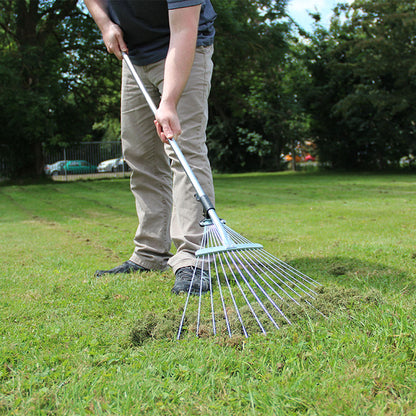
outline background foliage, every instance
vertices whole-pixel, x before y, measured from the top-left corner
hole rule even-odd
[[[80,141],[92,134],[92,125],[109,111],[118,111],[118,100],[112,92],[119,85],[116,63],[107,57],[102,48],[99,33],[94,23],[80,7],[77,0],[44,1],[40,0],[15,0],[8,2],[2,1],[0,17],[0,123],[1,127],[0,142],[7,151],[7,160],[10,171],[16,176],[40,174],[43,170],[42,151],[42,144],[52,145]]]
[[[311,83],[302,95],[312,121],[311,132],[320,150],[321,161],[331,162],[335,166],[346,168],[384,168],[390,165],[397,165],[401,157],[415,151],[415,112],[414,105],[416,94],[416,66],[414,58],[416,51],[416,5],[415,1],[387,0],[368,1],[356,0],[348,10],[344,7],[337,7],[335,17],[329,30],[318,29],[310,39],[311,43],[304,47],[304,61],[311,74]],[[341,23],[342,11],[347,11],[345,23]]]
[[[306,140],[314,142],[319,159],[328,166],[341,168],[382,169],[398,165],[400,158],[415,152],[415,68],[416,4],[409,0],[355,0],[350,7],[339,5],[335,10],[330,28],[326,29],[319,25],[319,14],[313,33],[306,33],[286,16],[287,0],[212,0],[218,15],[216,23],[217,34],[214,59],[215,67],[210,104],[210,122],[208,130],[208,143],[213,167],[220,171],[278,170],[282,168],[281,155],[292,152]],[[39,175],[43,170],[42,148],[88,140],[117,139],[119,132],[119,109],[120,65],[116,59],[105,52],[99,32],[82,3],[76,0],[1,0],[0,9],[0,170],[7,166],[7,174],[13,176]]]

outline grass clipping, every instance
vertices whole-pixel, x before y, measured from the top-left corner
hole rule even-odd
[[[198,308],[188,308],[181,334],[181,338],[193,337],[208,338],[215,337],[223,339],[229,339],[231,343],[245,336],[241,323],[242,321],[248,335],[263,332],[258,322],[259,319],[266,333],[277,330],[275,326],[259,305],[242,306],[239,310],[240,317],[233,308],[227,308],[225,313],[215,313],[215,327],[216,331],[214,335],[212,311],[206,311],[202,315],[198,324]],[[365,293],[361,293],[358,289],[333,286],[328,286],[317,289],[318,295],[311,305],[301,301],[299,305],[293,302],[286,302],[278,305],[281,310],[291,323],[299,323],[303,320],[309,319],[316,320],[323,320],[327,317],[341,315],[351,315],[359,311],[368,304],[377,305],[381,303],[382,297],[379,291],[372,289]],[[179,328],[183,310],[173,309],[164,312],[148,312],[136,322],[130,333],[130,340],[133,345],[139,346],[151,340],[166,339],[175,339]],[[288,326],[288,321],[275,309],[271,307],[266,309],[279,327]]]

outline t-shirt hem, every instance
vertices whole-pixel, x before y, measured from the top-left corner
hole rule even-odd
[[[130,58],[133,63],[134,64],[140,66],[144,66],[156,63],[166,58],[167,54],[167,50],[165,53],[158,54],[157,56],[153,55],[151,57],[147,58],[139,57],[140,56],[135,56],[134,51],[129,54]],[[213,45],[213,40],[207,39],[203,39],[197,41],[196,47],[207,47]]]
[[[204,0],[180,0],[174,1],[176,0],[168,0],[168,9],[170,10],[188,7],[196,6],[204,3]]]

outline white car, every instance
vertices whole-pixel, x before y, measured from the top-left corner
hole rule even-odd
[[[46,164],[44,168],[44,171],[46,175],[50,175],[54,176],[63,173],[63,168],[67,161],[63,160],[59,161],[58,161],[52,164]]]
[[[118,172],[125,171],[129,170],[127,165],[122,157],[121,157],[119,158],[118,158],[107,160],[100,162],[97,168],[98,172]],[[123,167],[123,163],[124,165],[124,170]]]

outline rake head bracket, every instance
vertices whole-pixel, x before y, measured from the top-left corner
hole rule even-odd
[[[261,249],[264,247],[260,244],[252,243],[248,244],[236,244],[230,247],[221,245],[215,247],[205,248],[197,250],[195,254],[197,258],[205,255],[219,253],[237,251],[247,250],[254,249]]]
[[[212,226],[213,224],[212,220],[209,218],[205,218],[205,219],[200,221],[199,225],[202,227]],[[220,218],[220,222],[223,224],[226,224],[226,222],[225,220]]]

